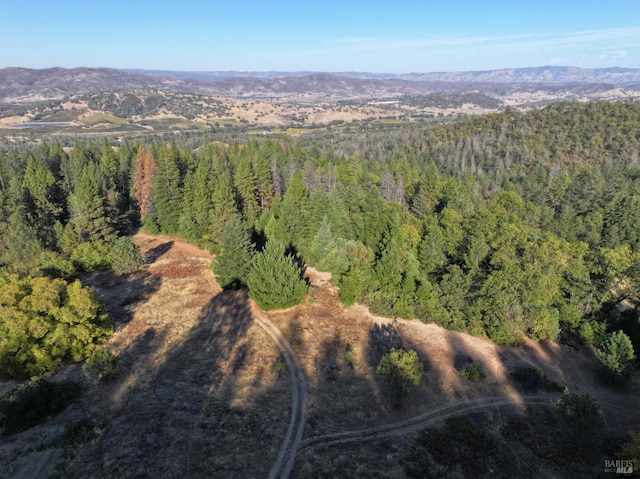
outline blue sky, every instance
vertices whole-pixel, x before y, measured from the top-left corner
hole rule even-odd
[[[84,1],[74,0],[0,0],[0,67],[17,66],[36,68],[76,66],[210,71],[219,70],[257,71],[360,71],[393,73],[473,70],[550,65],[564,65],[594,68],[617,66],[640,68],[640,0],[590,1],[537,0],[533,2],[465,0],[416,1],[338,0],[310,1],[184,0],[177,2],[138,0]]]

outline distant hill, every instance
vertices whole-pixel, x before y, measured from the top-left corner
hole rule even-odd
[[[599,83],[614,84],[635,83],[640,82],[640,69],[618,68],[586,69],[576,67],[545,66],[539,67],[460,72],[422,73],[414,73],[396,76],[400,78],[415,81],[441,81],[464,82],[515,83]]]
[[[615,68],[593,70],[570,67],[540,67],[473,72],[419,73],[395,75],[349,72],[337,74],[300,72],[184,72],[145,70],[126,71],[106,68],[44,69],[8,68],[0,69],[0,103],[28,103],[41,100],[59,100],[67,96],[77,94],[135,89],[155,89],[170,92],[192,93],[211,96],[238,98],[271,98],[305,100],[376,98],[422,95],[443,92],[462,94],[470,92],[502,97],[524,92],[540,91],[556,95],[561,91],[566,93],[568,98],[614,98],[639,96],[640,88],[640,70]]]
[[[397,74],[361,72],[333,72],[334,76],[362,79],[397,79],[413,81],[438,82],[522,83],[608,83],[615,84],[640,82],[640,69],[620,68],[584,69],[586,68],[558,66],[544,66],[539,67],[503,69],[479,71],[415,73]],[[167,77],[179,79],[191,79],[204,82],[215,82],[227,79],[244,77],[260,79],[268,79],[288,77],[302,77],[318,73],[309,71],[287,72],[270,71],[264,72],[214,71],[207,72],[197,71],[193,72],[187,71],[125,69],[124,71],[155,77]]]

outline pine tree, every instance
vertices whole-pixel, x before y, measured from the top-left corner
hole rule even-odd
[[[25,193],[25,200],[26,212],[32,219],[33,223],[36,227],[42,243],[48,246],[53,246],[53,226],[57,219],[61,219],[64,212],[62,196],[54,176],[49,170],[39,165],[33,157],[30,157],[27,162],[24,178],[22,183]]]
[[[165,145],[160,151],[157,163],[157,167],[154,178],[153,193],[154,191],[154,203],[157,210],[157,221],[161,231],[171,234],[177,232],[183,197],[182,180],[179,162],[179,155],[176,147],[171,145]]]
[[[410,201],[412,213],[422,220],[434,212],[441,198],[441,183],[436,168],[434,164],[430,164],[425,171],[425,175],[414,187],[414,192]]]
[[[271,240],[267,242],[264,250],[255,256],[247,280],[249,295],[262,309],[267,310],[287,308],[296,305],[303,301],[308,289],[306,282],[301,277],[301,270],[292,257],[286,254],[284,246],[280,242]]]
[[[180,220],[180,230],[188,239],[193,240],[202,245],[211,241],[210,232],[210,219],[209,217],[212,206],[211,191],[211,165],[209,161],[202,159],[197,164],[195,171],[188,171],[184,180],[184,191],[182,212]]]
[[[239,214],[233,189],[223,176],[219,176],[214,180],[211,197],[211,202],[212,206],[208,214],[209,228],[208,232],[212,242],[219,247],[223,235],[227,225],[230,220]]]
[[[109,216],[106,202],[100,187],[99,173],[95,163],[88,163],[83,169],[82,176],[69,199],[69,204],[71,215],[70,221],[82,241],[101,242],[108,241],[114,236],[113,219]]]
[[[133,185],[134,191],[133,195],[137,202],[140,212],[140,218],[143,223],[147,218],[150,199],[153,189],[153,181],[157,165],[156,160],[151,152],[147,150],[141,145],[139,148],[134,174],[134,183]]]
[[[332,232],[331,226],[326,216],[324,216],[322,222],[319,227],[317,233],[311,242],[310,251],[308,255],[310,264],[322,271],[332,271],[337,268],[339,263],[338,250],[339,245],[337,240]]]
[[[0,257],[12,263],[28,262],[32,260],[43,250],[37,234],[37,230],[26,221],[19,210],[15,210],[8,219],[7,232],[0,241]]]
[[[242,213],[247,225],[253,227],[259,215],[260,206],[259,201],[259,183],[253,168],[251,159],[247,153],[243,153],[238,160],[233,177],[234,184],[241,199]]]
[[[272,174],[270,165],[266,159],[262,152],[258,152],[254,157],[252,162],[252,166],[257,183],[257,194],[258,200],[261,210],[265,210],[269,209],[274,197],[274,190]]]
[[[138,245],[134,243],[132,239],[127,236],[116,238],[112,248],[112,270],[118,275],[134,273],[144,268],[145,264],[141,251]]]
[[[212,267],[219,285],[225,289],[235,289],[245,286],[247,282],[247,278],[251,269],[251,264],[254,254],[254,247],[252,243],[248,232],[244,227],[241,220],[238,216],[234,216],[227,224],[226,228],[221,238],[221,251],[216,255],[216,260]]]
[[[598,351],[598,356],[604,373],[617,382],[623,382],[629,378],[636,356],[630,339],[621,329],[608,335],[602,343]]]

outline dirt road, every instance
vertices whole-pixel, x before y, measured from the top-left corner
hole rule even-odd
[[[536,405],[552,406],[556,403],[557,395],[542,394],[516,397],[491,397],[479,398],[437,408],[425,413],[395,423],[364,429],[339,432],[307,439],[303,442],[299,451],[300,457],[318,448],[358,442],[364,442],[378,439],[394,435],[400,435],[430,426],[453,416],[471,413],[480,410],[494,407]]]
[[[269,474],[269,479],[282,478],[288,478],[293,467],[299,446],[301,442],[306,419],[306,402],[307,392],[305,378],[300,364],[291,346],[276,326],[263,316],[258,307],[252,304],[253,317],[258,323],[273,339],[285,358],[290,376],[292,391],[292,411],[288,429],[279,451],[278,457]]]

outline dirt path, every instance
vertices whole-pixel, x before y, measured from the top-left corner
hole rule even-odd
[[[364,429],[339,432],[310,438],[304,441],[299,451],[299,457],[318,448],[340,445],[349,443],[364,442],[383,438],[394,435],[400,435],[432,425],[453,416],[470,413],[478,410],[496,407],[510,406],[515,407],[527,405],[537,405],[554,406],[558,395],[541,394],[515,397],[487,397],[470,400],[433,409],[427,412],[395,423]]]
[[[306,420],[306,401],[307,393],[306,384],[302,368],[291,346],[276,326],[262,315],[256,305],[252,304],[252,313],[254,318],[258,323],[273,339],[285,358],[290,375],[292,390],[292,411],[288,429],[279,451],[278,457],[269,474],[269,479],[282,478],[288,478],[293,467],[299,446],[300,446]]]

